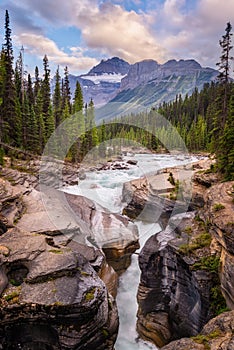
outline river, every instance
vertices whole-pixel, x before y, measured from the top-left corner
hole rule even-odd
[[[80,181],[78,186],[67,187],[65,191],[70,193],[82,195],[95,201],[111,211],[116,213],[121,212],[123,205],[121,200],[122,196],[122,189],[123,183],[146,175],[150,173],[155,173],[161,169],[191,163],[197,160],[197,157],[184,155],[179,156],[166,154],[137,154],[133,156],[129,154],[122,159],[126,162],[130,159],[137,160],[137,165],[129,167],[131,169],[91,171],[87,173],[86,179]],[[120,321],[119,335],[115,346],[115,350],[138,350],[157,349],[157,347],[149,343],[139,339],[135,329],[136,325],[137,301],[136,296],[140,278],[140,270],[138,264],[138,255],[133,253],[130,267],[120,276],[117,298],[117,302]],[[136,221],[139,230],[140,246],[142,247],[147,239],[152,235],[160,231],[160,226],[157,224],[148,224],[140,221]]]

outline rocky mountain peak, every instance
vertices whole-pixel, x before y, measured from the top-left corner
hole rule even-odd
[[[196,61],[192,59],[186,60],[180,59],[182,60],[177,61],[174,59],[167,61],[166,63],[162,65],[162,68],[173,69],[202,69],[201,65]]]
[[[130,66],[130,64],[124,60],[117,57],[115,57],[105,60],[103,59],[98,65],[93,67],[89,72],[87,75],[100,75],[104,73],[111,74],[119,74],[124,75],[128,73]]]

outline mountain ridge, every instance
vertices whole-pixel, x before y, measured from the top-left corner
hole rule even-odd
[[[74,94],[77,79],[81,85],[84,97],[84,101],[88,103],[91,98],[93,99],[95,106],[103,111],[103,107],[111,103],[115,103],[122,104],[127,103],[139,104],[145,107],[156,106],[161,103],[175,99],[176,95],[191,94],[196,86],[200,90],[204,84],[216,79],[218,73],[215,69],[207,67],[202,67],[195,59],[179,60],[172,59],[162,64],[153,59],[147,59],[131,64],[124,60],[117,57],[113,57],[105,60],[101,60],[99,64],[90,69],[88,73],[79,76],[69,75],[72,94]]]

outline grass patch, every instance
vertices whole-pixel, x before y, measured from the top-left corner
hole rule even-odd
[[[8,294],[4,296],[4,298],[7,302],[11,301],[18,302],[19,292],[20,291],[15,291],[13,292]]]
[[[86,293],[85,298],[86,301],[90,301],[94,299],[95,295],[96,288],[93,288],[91,289]]]
[[[200,248],[209,247],[212,239],[210,234],[206,232],[203,232],[193,239],[190,243],[181,245],[179,248],[179,252],[183,254],[189,254]]]
[[[202,257],[199,261],[192,265],[192,269],[195,270],[206,270],[210,272],[218,273],[219,268],[220,264],[220,258],[216,256],[212,255],[213,256]]]
[[[203,345],[205,350],[210,350],[211,348],[209,344],[209,341],[216,338],[220,337],[221,333],[222,332],[219,329],[215,330],[207,335],[202,335],[200,334],[194,337],[192,337],[190,338],[194,340],[193,341],[199,344],[201,344]]]
[[[211,308],[214,313],[216,316],[226,311],[230,311],[229,310],[227,306],[226,301],[222,294],[220,285],[217,285],[212,288],[211,289],[210,294],[210,298]]]
[[[109,335],[109,333],[107,329],[103,328],[102,331],[103,334],[106,339]]]
[[[64,252],[59,249],[50,249],[49,251],[50,253],[59,254],[64,254],[62,253]]]
[[[185,227],[184,231],[186,232],[184,233],[191,234],[192,232],[192,227],[191,226],[187,226],[188,227]]]
[[[215,212],[219,211],[226,208],[225,207],[224,205],[220,203],[216,203],[215,205],[214,203],[213,209]]]

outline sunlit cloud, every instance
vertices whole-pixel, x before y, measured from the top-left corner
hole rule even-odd
[[[40,35],[33,34],[27,33],[23,33],[17,37],[17,41],[23,44],[25,49],[27,53],[38,56],[43,59],[45,52],[47,55],[49,60],[55,64],[64,66],[68,65],[70,70],[78,71],[81,70],[86,70],[99,62],[94,58],[87,57],[83,56],[81,50],[78,55],[70,55],[58,48],[54,41]]]
[[[222,2],[218,0],[162,0],[158,1],[152,0],[145,1],[141,0],[72,0],[65,2],[61,0],[57,0],[56,4],[50,0],[39,1],[35,0],[8,0],[4,0],[6,8],[9,7],[15,23],[16,35],[20,44],[27,45],[27,53],[41,58],[46,53],[55,63],[62,62],[70,66],[70,70],[76,72],[86,69],[88,70],[102,58],[118,56],[132,63],[149,58],[154,59],[161,63],[169,59],[193,58],[199,61],[202,65],[214,67],[220,55],[219,40],[224,32],[226,24],[229,20],[234,26],[234,0],[228,0]],[[60,29],[60,36],[63,28],[74,28],[79,34],[74,39],[74,43],[68,38],[68,42],[60,42],[60,38],[56,36],[56,30]],[[34,42],[33,35],[41,35],[41,39]]]

